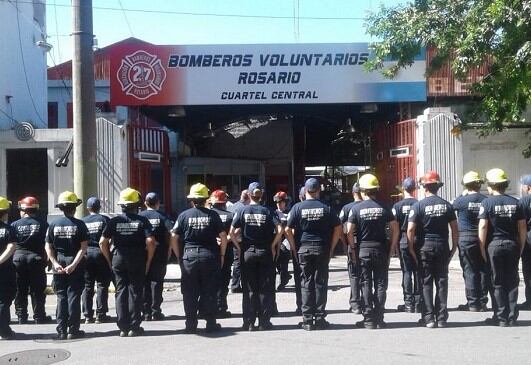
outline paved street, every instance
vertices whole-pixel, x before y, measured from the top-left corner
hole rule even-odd
[[[296,327],[301,318],[293,315],[295,297],[292,286],[288,286],[288,291],[276,295],[281,316],[273,319],[275,330],[267,332],[240,332],[241,318],[241,294],[229,294],[229,306],[234,318],[221,320],[224,330],[214,335],[208,335],[201,331],[196,335],[185,335],[182,331],[184,325],[182,301],[178,283],[179,269],[175,264],[170,266],[163,310],[170,320],[144,323],[147,336],[135,338],[119,338],[115,324],[83,325],[82,329],[87,332],[87,338],[75,341],[55,342],[51,340],[55,325],[14,325],[13,329],[19,333],[19,340],[0,343],[0,355],[26,350],[47,349],[64,349],[72,354],[63,364],[257,364],[263,363],[322,364],[478,364],[529,363],[529,338],[531,322],[531,312],[521,312],[520,327],[502,328],[485,326],[482,322],[492,313],[475,313],[451,311],[448,329],[428,329],[415,325],[419,315],[398,313],[394,310],[401,301],[400,272],[397,259],[392,259],[386,318],[389,329],[379,330],[356,329],[353,324],[362,317],[347,312],[349,289],[344,256],[332,259],[328,307],[329,311],[328,320],[333,324],[329,330],[306,332]],[[451,309],[464,302],[463,283],[458,263],[455,259],[451,264],[449,303]],[[48,296],[48,312],[53,314],[55,297]],[[51,363],[48,359],[42,359],[34,364]],[[523,288],[520,289],[520,301],[523,301]],[[110,302],[114,314],[114,299]],[[204,327],[204,322],[200,322],[200,327]]]

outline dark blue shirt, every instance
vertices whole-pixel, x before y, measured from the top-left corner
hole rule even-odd
[[[361,203],[361,201],[355,201],[348,203],[342,207],[340,212],[339,215],[339,219],[342,225],[348,222],[348,217],[351,210],[353,206],[359,203]]]
[[[520,199],[520,204],[522,208],[527,224],[527,230],[531,232],[531,195],[526,195]]]
[[[12,223],[12,226],[16,233],[16,250],[23,254],[26,252],[32,252],[40,255],[44,255],[44,248],[46,232],[48,227],[47,223],[39,218],[33,217],[24,217]]]
[[[81,242],[88,241],[89,239],[89,233],[87,227],[83,221],[76,218],[63,216],[55,219],[49,225],[46,237],[46,242],[50,244],[55,251],[56,255],[62,254],[60,255],[72,257],[77,254],[81,247]]]
[[[156,241],[156,247],[166,250],[168,247],[168,235],[172,228],[172,223],[167,216],[163,213],[156,210],[152,210],[148,209],[143,211],[138,214],[141,216],[147,218],[151,225],[153,230],[153,235]]]
[[[409,212],[411,208],[414,204],[418,202],[418,200],[414,198],[405,198],[394,204],[392,209],[392,213],[395,219],[398,223],[401,231],[403,233],[407,232]]]
[[[213,210],[203,207],[198,206],[186,210],[179,215],[172,232],[179,235],[185,247],[188,246],[201,246],[211,248],[217,248],[217,238],[221,232],[224,232],[223,224],[219,215]]]
[[[449,236],[449,231],[448,224],[451,222],[456,220],[455,212],[451,204],[438,196],[430,196],[416,203],[411,207],[408,219],[408,222],[413,222],[422,229],[422,233],[417,237],[421,240],[447,240]]]
[[[478,225],[479,221],[478,216],[482,201],[487,198],[485,195],[478,193],[473,193],[463,196],[459,196],[454,200],[453,205],[458,217],[458,226],[460,232],[473,232],[477,234],[478,230]]]
[[[114,247],[118,250],[137,249],[146,249],[146,238],[152,236],[153,234],[152,226],[146,218],[134,213],[124,213],[115,217],[111,218],[107,225],[104,229],[102,235],[104,237],[113,240]]]
[[[365,242],[377,243],[382,244],[386,242],[386,225],[394,219],[390,211],[379,202],[372,199],[368,199],[353,206],[348,217],[348,222],[356,225],[357,242],[361,245]]]
[[[234,214],[230,211],[214,207],[211,209],[217,213],[218,213],[222,223],[224,231],[228,234],[231,226]]]
[[[103,231],[105,227],[110,219],[106,216],[99,214],[92,214],[84,217],[82,220],[86,224],[89,234],[90,239],[88,247],[92,248],[99,248],[99,241],[101,237]]]
[[[232,224],[233,227],[241,229],[242,244],[265,248],[271,246],[275,235],[275,229],[276,225],[280,224],[275,214],[265,207],[257,204],[250,204],[241,208],[235,213]]]
[[[288,216],[288,227],[301,231],[301,242],[318,242],[326,245],[330,244],[333,229],[341,223],[337,215],[333,212],[329,206],[317,199],[308,199],[294,205]]]
[[[519,204],[518,200],[508,195],[502,194],[503,195],[490,196],[483,201],[479,213],[479,219],[487,219],[489,222],[489,227],[491,230],[491,236],[493,240],[517,240],[518,228],[517,221],[525,219],[521,204]]]
[[[14,229],[10,226],[2,221],[0,221],[0,256],[6,249],[8,244],[16,242],[16,233]],[[0,264],[0,268],[8,267],[12,265],[12,258],[10,258],[2,264]]]

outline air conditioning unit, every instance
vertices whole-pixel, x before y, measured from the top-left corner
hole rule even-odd
[[[428,94],[431,95],[448,95],[449,89],[449,79],[446,77],[432,77],[428,78]]]
[[[160,162],[162,157],[160,154],[144,152],[138,152],[138,160],[146,162],[152,162],[156,163]]]

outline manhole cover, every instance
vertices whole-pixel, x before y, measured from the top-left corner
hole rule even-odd
[[[5,355],[0,357],[0,365],[7,364],[41,365],[45,365],[57,363],[63,361],[67,359],[71,356],[71,352],[61,349],[40,349],[38,350],[31,350],[23,351]]]

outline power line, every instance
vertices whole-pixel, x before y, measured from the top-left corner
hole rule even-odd
[[[189,12],[165,10],[144,9],[136,8],[123,8],[100,6],[93,6],[94,10],[129,12],[158,14],[177,15],[199,16],[212,17],[250,18],[279,19],[293,20],[293,16],[273,15],[247,14],[216,13],[204,12]],[[298,19],[307,20],[325,20],[323,21],[342,20],[348,21],[355,20],[365,20],[365,17],[344,17],[310,16],[303,16]],[[63,7],[72,8],[76,6],[69,4],[57,4],[56,7]],[[19,0],[18,3],[32,3],[31,1],[23,0]],[[10,1],[8,0],[0,0],[1,1]]]
[[[25,81],[28,93],[35,113],[43,127],[47,128],[47,123],[43,119],[40,114],[36,106],[35,100],[34,100],[29,83],[27,71],[24,54],[22,40],[20,24],[20,18],[19,13],[20,11],[18,7],[18,2],[15,4],[17,16],[17,21],[18,37],[22,63],[24,74]]]
[[[122,10],[123,15],[126,23],[130,32],[131,36],[134,37],[134,34],[131,26],[128,19],[127,14],[122,4],[121,0],[118,0],[119,5]]]

